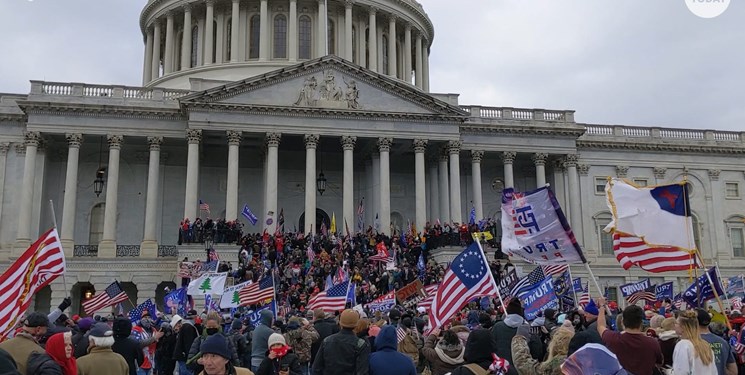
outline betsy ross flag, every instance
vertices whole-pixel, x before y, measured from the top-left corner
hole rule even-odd
[[[121,287],[118,281],[114,281],[101,293],[95,295],[90,299],[82,303],[82,305],[86,314],[90,315],[102,309],[116,304],[121,302],[128,301],[128,297],[125,291]]]
[[[649,272],[656,273],[674,271],[684,271],[694,268],[703,268],[697,257],[693,254],[670,246],[649,246],[640,238],[617,232],[613,232],[613,250],[616,258],[625,270],[627,270],[635,265]]]
[[[239,291],[240,305],[243,306],[257,304],[269,299],[273,299],[274,295],[274,282],[272,276],[269,275],[260,280],[258,283],[253,283],[244,287],[244,288]]]
[[[308,304],[307,309],[313,310],[317,308],[321,308],[325,311],[330,312],[342,310],[345,308],[347,299],[350,281],[347,280],[324,291],[319,293],[311,298]]]
[[[258,220],[258,218],[252,212],[246,203],[243,208],[243,209],[241,213],[251,224],[255,226]]]
[[[651,302],[657,301],[655,286],[653,285],[643,290],[637,291],[633,293],[626,298],[628,303],[631,305],[637,304],[636,303],[641,300],[645,300]]]
[[[0,290],[3,303],[0,309],[0,338],[5,338],[15,325],[19,317],[26,312],[35,293],[40,289],[48,285],[60,275],[64,274],[66,266],[64,255],[57,231],[53,228],[47,231],[28,248],[0,277]]]
[[[498,291],[497,286],[484,255],[478,242],[474,242],[454,259],[449,270],[447,271],[432,303],[429,319],[430,330],[443,326],[446,321],[456,313],[469,301],[475,298],[496,295]]]

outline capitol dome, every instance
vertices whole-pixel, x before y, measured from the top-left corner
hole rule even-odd
[[[196,81],[223,82],[237,81],[327,55],[336,55],[362,67],[409,83],[424,91],[429,92],[429,52],[434,34],[434,28],[422,5],[412,0],[150,0],[141,12],[140,23],[145,45],[143,76],[143,86],[176,89],[192,89]]]

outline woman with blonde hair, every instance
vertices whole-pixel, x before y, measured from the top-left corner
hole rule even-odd
[[[515,363],[512,364],[520,375],[558,375],[562,374],[561,365],[566,359],[568,351],[569,343],[574,335],[574,331],[566,328],[562,327],[554,331],[548,349],[548,357],[544,362],[540,362],[532,358],[528,345],[529,330],[521,326],[513,338],[511,343],[512,357]]]
[[[709,344],[701,338],[698,332],[698,316],[696,311],[689,310],[681,313],[677,319],[675,327],[676,331],[680,336],[680,340],[676,345],[673,354],[673,373],[684,375],[692,374],[699,375],[717,375],[717,370],[714,361],[714,354]]]

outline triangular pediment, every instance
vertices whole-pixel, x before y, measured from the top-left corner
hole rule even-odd
[[[465,119],[468,115],[459,108],[435,98],[408,84],[358,66],[331,54],[325,57],[305,62],[244,80],[230,83],[186,96],[181,99],[181,103],[188,107],[209,106],[213,108],[222,106],[251,108],[255,107],[305,111],[317,109],[327,111],[353,111],[359,114],[368,113],[380,113],[443,117]]]

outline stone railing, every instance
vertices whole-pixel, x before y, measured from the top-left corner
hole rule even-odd
[[[585,137],[615,137],[644,138],[697,141],[736,142],[745,142],[745,133],[741,132],[689,129],[673,129],[654,127],[644,127],[611,125],[583,124],[586,128]]]
[[[157,256],[160,257],[178,257],[179,253],[178,249],[176,245],[159,245],[158,248]]]
[[[167,100],[175,100],[190,93],[188,90],[183,90],[155,88],[107,85],[86,84],[82,83],[68,83],[37,81],[31,81],[31,95],[38,95],[67,96],[106,98],[106,97],[124,99]]]
[[[75,257],[97,257],[98,253],[98,245],[74,245],[73,256]]]
[[[116,245],[116,257],[140,257],[140,245]]]
[[[574,111],[567,110],[563,111],[557,110],[532,109],[505,107],[490,107],[472,105],[468,106],[459,106],[462,110],[470,113],[472,118],[476,118],[489,120],[494,119],[528,121],[566,122],[574,122]]]

